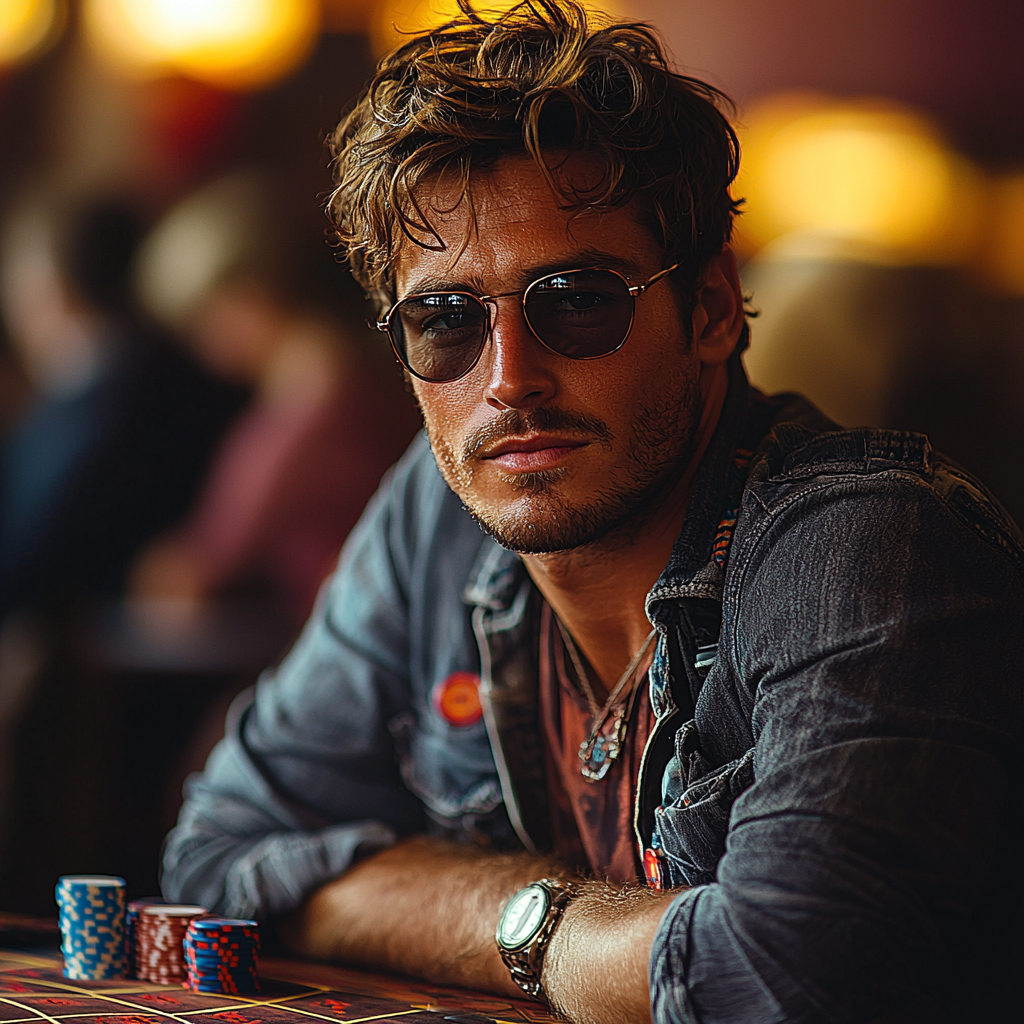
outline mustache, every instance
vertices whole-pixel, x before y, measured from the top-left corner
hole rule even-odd
[[[548,407],[542,407],[524,412],[517,410],[507,410],[485,425],[472,433],[465,439],[462,449],[462,459],[468,462],[487,447],[503,440],[507,437],[534,432],[559,432],[577,436],[591,437],[601,441],[611,441],[615,436],[606,423],[594,416]]]

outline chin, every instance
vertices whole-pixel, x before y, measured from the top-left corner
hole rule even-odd
[[[574,550],[594,544],[633,518],[640,511],[634,503],[624,506],[619,495],[611,501],[593,500],[588,504],[573,504],[545,489],[525,497],[521,493],[497,508],[480,509],[466,503],[467,509],[485,531],[504,547],[522,555],[550,554]]]

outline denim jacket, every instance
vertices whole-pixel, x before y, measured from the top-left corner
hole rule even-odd
[[[839,429],[794,395],[768,400],[750,389],[736,360],[720,422],[696,476],[682,532],[646,606],[659,637],[649,679],[656,724],[643,758],[636,811],[638,853],[651,850],[666,887],[685,887],[669,903],[654,944],[650,980],[655,1022],[867,1021],[904,1011],[935,1020],[998,1021],[1020,963],[1022,660],[1024,652],[1024,551],[1018,530],[977,482],[935,453],[921,434]],[[422,830],[487,840],[503,848],[549,849],[550,829],[537,703],[538,595],[519,558],[485,537],[440,477],[425,440],[420,437],[384,483],[347,544],[300,639],[282,663],[237,702],[204,772],[189,779],[180,819],[164,847],[164,893],[230,914],[269,918],[295,908],[307,893],[344,871],[356,856]],[[457,671],[479,675],[483,716],[462,726],[447,721],[432,698],[437,685]]]

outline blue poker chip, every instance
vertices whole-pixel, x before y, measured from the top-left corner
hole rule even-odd
[[[193,962],[199,964],[204,964],[219,965],[231,963],[236,963],[245,964],[254,962],[255,958],[253,955],[229,956],[209,956],[207,955],[195,957],[186,954],[186,961]]]
[[[196,920],[190,924],[198,931],[208,931],[214,929],[224,929],[228,930],[238,928],[258,929],[258,923],[254,920],[207,916]]]
[[[201,942],[190,944],[187,948],[191,949],[200,954],[236,955],[240,952],[248,953],[259,950],[259,942],[248,941],[243,943],[205,943]]]
[[[246,951],[259,949],[259,941],[245,940],[238,942],[196,942],[186,944],[186,948],[190,948],[200,953],[220,953],[231,954],[242,950]]]
[[[224,964],[233,962],[246,963],[254,962],[259,954],[257,950],[241,951],[232,954],[228,953],[220,954],[199,954],[194,956],[187,952],[184,959],[206,964]]]
[[[257,962],[260,950],[258,923],[253,920],[211,917],[205,917],[191,922],[184,941],[185,960],[188,968],[188,984],[193,991],[222,994],[256,994],[259,990]]]
[[[195,986],[190,986],[191,990],[198,993],[229,995],[252,995],[257,994],[261,991],[257,985],[232,987],[223,985]]]
[[[230,977],[239,976],[255,976],[256,972],[250,968],[244,968],[240,966],[229,968],[211,965],[188,965],[191,972],[198,978]]]
[[[190,988],[196,991],[226,990],[231,991],[258,991],[259,987],[257,979],[251,977],[246,979],[198,979],[190,982]]]
[[[256,977],[256,972],[250,969],[245,970],[238,968],[231,970],[215,969],[207,967],[192,967],[191,972],[197,979],[228,977]]]
[[[126,889],[124,879],[116,876],[84,875],[70,875],[60,877],[55,888],[55,895],[59,908],[58,922],[61,929],[65,976],[78,980],[101,980],[122,977],[126,974],[125,931]]]
[[[193,955],[204,957],[226,957],[251,956],[259,951],[259,945],[253,945],[248,947],[222,948],[205,948],[186,949],[186,955]]]
[[[255,962],[256,958],[254,954],[244,954],[237,956],[199,956],[197,957],[186,954],[185,959],[187,963],[194,963],[198,965],[208,965],[213,966],[233,964],[244,965]]]

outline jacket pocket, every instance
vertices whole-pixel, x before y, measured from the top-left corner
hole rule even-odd
[[[754,782],[753,747],[741,757],[718,768],[713,768],[701,754],[696,726],[692,720],[682,726],[676,736],[675,753],[666,768],[663,780],[663,804],[655,810],[655,835],[662,854],[663,864],[668,867],[668,885],[701,885],[715,880],[718,863],[723,855],[733,802]]]

